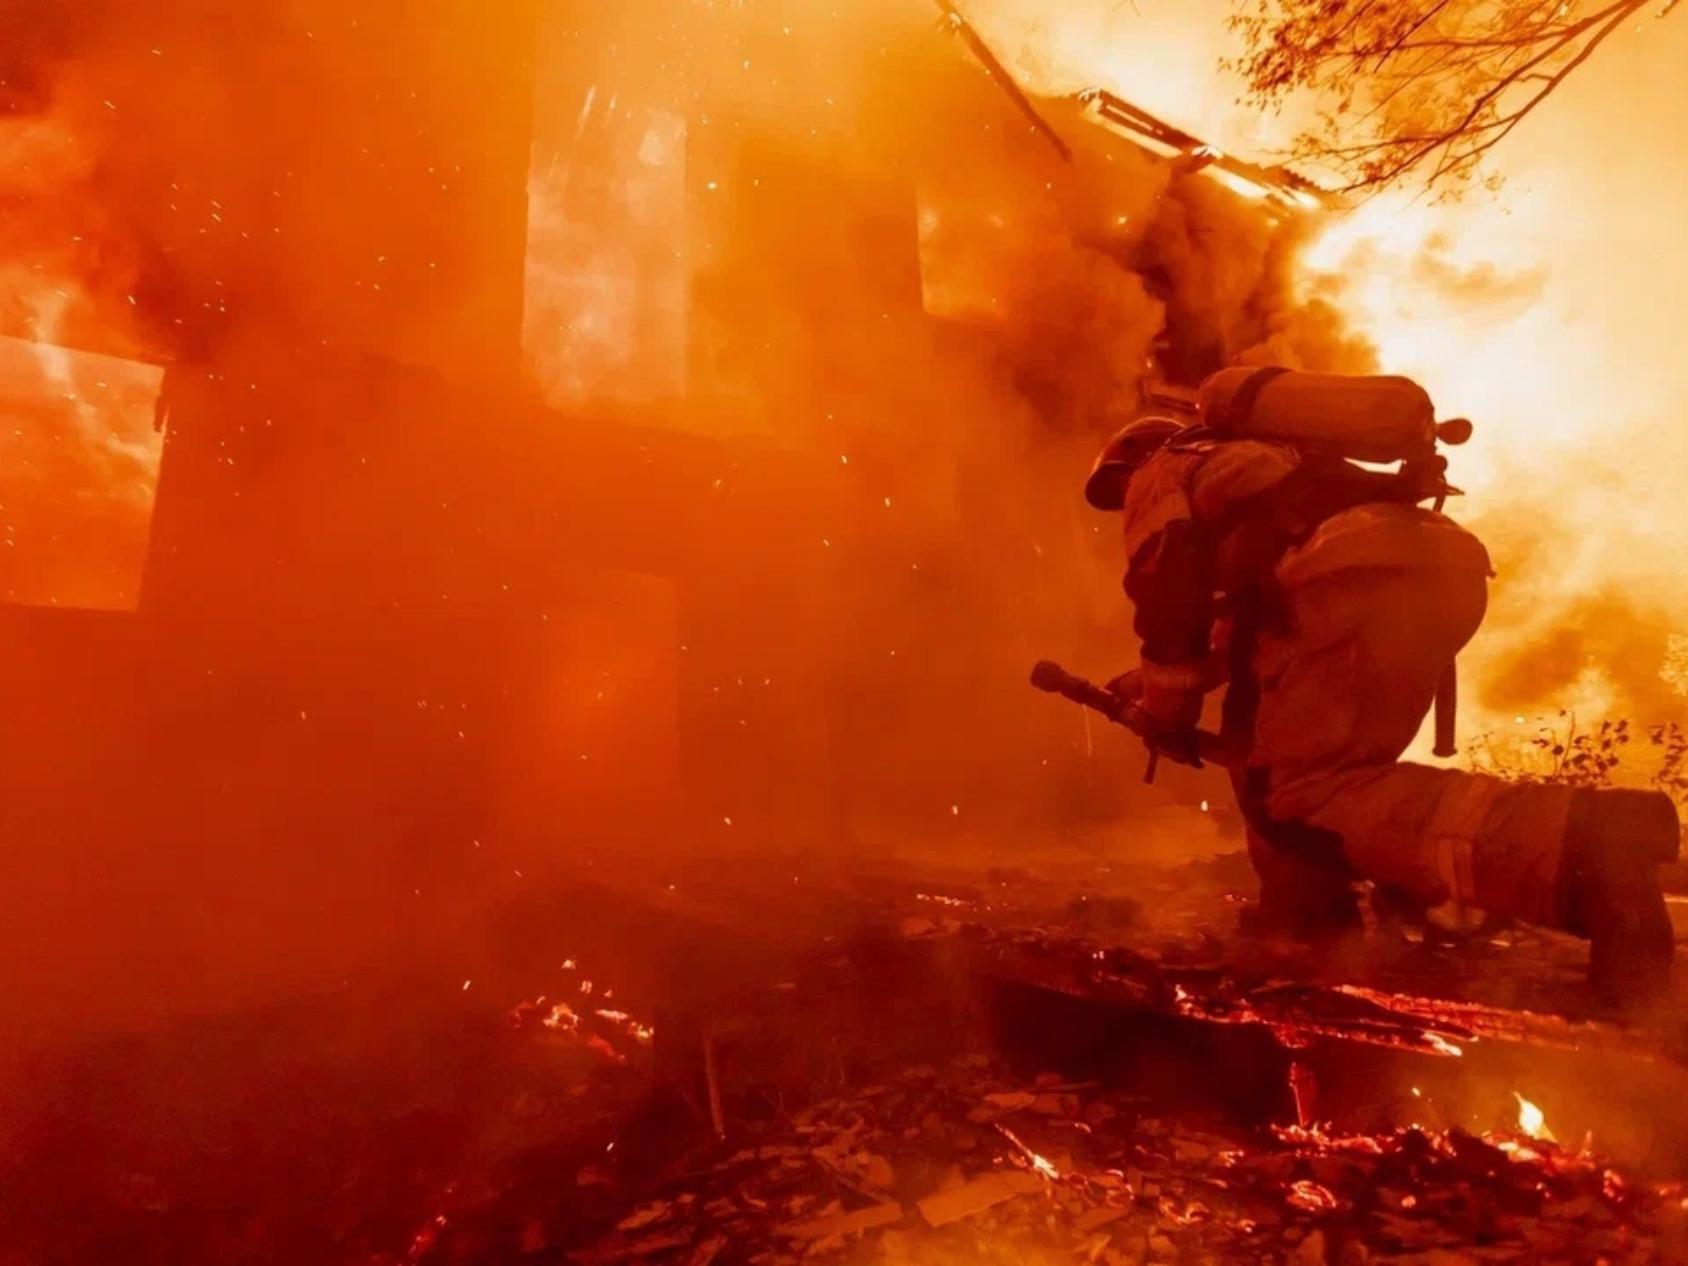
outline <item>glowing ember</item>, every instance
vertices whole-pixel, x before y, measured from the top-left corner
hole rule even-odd
[[[542,1020],[544,1027],[551,1029],[572,1032],[579,1028],[579,1016],[565,1003],[559,1002],[552,1007]]]
[[[529,1002],[522,1002],[510,1011],[507,1018],[512,1027],[519,1029],[542,1027],[572,1041],[582,1042],[586,1047],[618,1063],[627,1063],[627,1051],[617,1048],[623,1038],[647,1047],[654,1039],[655,1029],[619,1007],[604,1006],[588,1012],[577,1011],[567,1002],[554,1002],[542,995]],[[607,1001],[615,994],[612,988],[595,986],[592,980],[579,981],[580,993],[595,994]],[[576,970],[575,959],[565,960],[565,969]]]
[[[1157,1211],[1164,1222],[1181,1227],[1188,1227],[1198,1225],[1211,1219],[1212,1211],[1206,1204],[1196,1201],[1185,1203],[1163,1197],[1157,1204]]]
[[[971,903],[964,899],[938,894],[918,893],[915,898],[921,902],[941,905],[954,908],[967,908]]]
[[[1334,1211],[1340,1207],[1339,1199],[1325,1186],[1309,1180],[1299,1180],[1290,1184],[1286,1194],[1286,1201],[1291,1205],[1304,1211],[1317,1213]]]
[[[448,1219],[443,1213],[432,1218],[418,1230],[413,1238],[407,1257],[408,1262],[420,1262],[431,1251],[448,1224]]]
[[[654,1038],[654,1029],[634,1019],[626,1013],[618,1010],[600,1009],[594,1013],[599,1017],[619,1026],[627,1035],[642,1043],[648,1043]]]
[[[1322,1126],[1296,1126],[1271,1126],[1272,1134],[1281,1142],[1297,1148],[1321,1153],[1346,1152],[1380,1155],[1386,1150],[1385,1143],[1395,1136],[1349,1135],[1333,1136]]]

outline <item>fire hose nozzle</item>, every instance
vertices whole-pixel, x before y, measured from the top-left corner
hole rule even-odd
[[[1233,766],[1239,763],[1236,754],[1229,751],[1219,736],[1200,729],[1189,731],[1190,751],[1185,755],[1161,748],[1139,709],[1123,705],[1119,697],[1103,687],[1070,673],[1059,665],[1047,660],[1034,665],[1031,675],[1031,684],[1040,691],[1058,695],[1100,713],[1111,721],[1133,731],[1149,745],[1151,758],[1145,781],[1152,781],[1161,754],[1181,763],[1200,767],[1204,759],[1223,766]]]

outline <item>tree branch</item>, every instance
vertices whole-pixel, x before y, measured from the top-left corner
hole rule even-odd
[[[1577,12],[1577,0],[1425,0],[1421,9],[1410,0],[1362,0],[1350,7],[1325,0],[1260,0],[1255,14],[1233,16],[1232,25],[1243,32],[1247,53],[1231,66],[1246,75],[1251,103],[1276,106],[1291,94],[1312,90],[1328,100],[1318,129],[1297,139],[1292,156],[1331,163],[1346,177],[1345,191],[1376,190],[1421,172],[1427,189],[1470,177],[1487,155],[1533,113],[1627,21],[1652,0],[1605,0],[1588,12]],[[1671,12],[1680,0],[1664,0],[1660,18]]]

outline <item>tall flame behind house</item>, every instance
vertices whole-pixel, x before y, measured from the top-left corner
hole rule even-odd
[[[405,967],[450,972],[473,958],[492,911],[584,858],[654,870],[742,848],[862,850],[891,832],[944,844],[963,831],[1120,810],[1123,781],[1082,721],[1020,698],[1021,668],[1043,647],[1108,654],[1120,619],[1114,540],[1076,508],[1075,474],[1096,434],[1151,375],[1187,383],[1242,348],[1297,336],[1252,288],[1312,193],[1290,178],[1230,161],[1109,94],[1035,105],[1055,135],[1040,131],[958,21],[903,2],[828,16],[806,6],[303,3],[250,5],[239,23],[198,0],[73,29],[45,3],[25,62],[10,67],[12,116],[50,118],[67,97],[103,103],[87,195],[122,209],[101,250],[128,263],[110,295],[90,271],[80,320],[53,329],[15,320],[8,334],[164,367],[156,408],[165,438],[142,576],[116,599],[0,610],[8,704],[0,730],[8,904],[0,995],[36,1017],[151,1010]]]

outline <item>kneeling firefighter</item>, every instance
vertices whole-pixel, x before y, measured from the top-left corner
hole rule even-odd
[[[1355,878],[1428,907],[1449,902],[1578,934],[1591,942],[1590,980],[1605,1002],[1633,1004],[1667,985],[1674,944],[1657,870],[1678,854],[1680,835],[1674,803],[1662,793],[1513,782],[1472,772],[1399,762],[1439,695],[1451,709],[1452,664],[1485,615],[1490,562],[1479,540],[1438,511],[1449,489],[1436,440],[1461,441],[1470,424],[1436,422],[1429,397],[1411,380],[1241,368],[1222,371],[1202,385],[1195,417],[1140,415],[1108,443],[1088,480],[1085,497],[1097,509],[1121,512],[1142,667],[1112,682],[1159,752],[1194,760],[1196,727],[1206,693],[1226,683],[1221,734],[1262,886],[1261,912],[1266,921],[1298,934],[1355,917]],[[1451,712],[1440,729],[1439,754],[1452,755]],[[1400,464],[1393,472],[1369,469],[1356,462]]]

